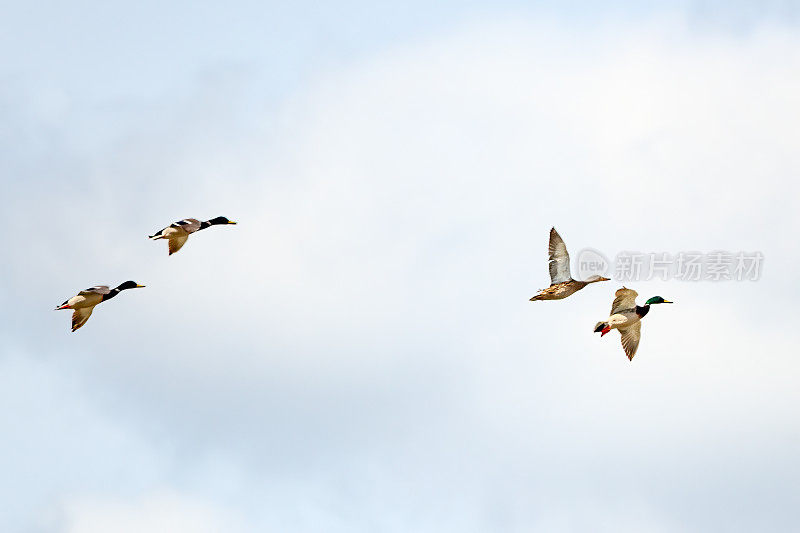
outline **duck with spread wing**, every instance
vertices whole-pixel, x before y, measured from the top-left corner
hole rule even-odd
[[[85,324],[91,316],[95,306],[116,296],[124,290],[145,287],[133,281],[127,281],[112,289],[106,285],[95,286],[81,291],[76,295],[62,303],[56,310],[61,310],[66,309],[73,310],[72,323],[72,331],[74,332]]]
[[[659,296],[655,296],[647,300],[644,306],[637,305],[635,300],[638,295],[636,291],[623,287],[616,291],[609,318],[596,324],[593,332],[600,332],[602,337],[612,329],[617,329],[620,333],[623,348],[628,359],[632,360],[638,348],[641,334],[641,321],[648,313],[652,304],[673,303]]]
[[[570,273],[570,258],[564,242],[554,227],[550,229],[549,248],[549,269],[551,280],[551,285],[533,296],[529,301],[554,300],[563,299],[575,293],[591,283],[610,280],[598,275],[593,275],[583,281],[573,279]]]

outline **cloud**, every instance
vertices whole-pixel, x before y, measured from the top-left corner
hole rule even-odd
[[[72,369],[89,406],[144,441],[136,456],[152,454],[167,465],[142,482],[126,471],[121,482],[136,486],[123,495],[106,497],[62,479],[68,531],[120,522],[146,529],[157,520],[192,532],[234,514],[263,529],[429,531],[754,529],[791,530],[791,489],[798,465],[790,442],[797,430],[790,408],[798,399],[793,382],[795,337],[784,297],[798,252],[786,239],[800,221],[791,211],[800,163],[795,148],[799,45],[796,33],[767,27],[744,38],[693,33],[679,20],[633,26],[617,22],[578,33],[552,21],[477,21],[447,35],[383,50],[344,69],[322,75],[273,108],[235,84],[152,101],[105,140],[67,149],[67,129],[42,125],[60,149],[48,163],[26,155],[18,165],[39,176],[52,165],[73,178],[67,187],[56,180],[16,184],[17,202],[0,217],[30,220],[27,232],[5,235],[7,248],[26,251],[5,266],[8,296],[23,303],[2,332],[25,351]],[[640,295],[661,294],[679,303],[648,316],[638,357],[629,364],[615,337],[593,338],[590,327],[607,313],[615,286],[592,286],[564,302],[531,304],[528,297],[547,282],[544,252],[549,227],[556,224],[573,254],[586,245],[603,251],[762,250],[766,271],[760,283],[639,283]],[[102,305],[84,329],[69,335],[66,315],[48,311],[78,287],[132,278],[149,287]],[[144,236],[175,218],[227,215],[241,224],[199,233],[173,258]]]
[[[68,362],[42,354],[27,353],[6,341],[0,363],[0,420],[5,429],[0,451],[0,467],[6,474],[0,484],[0,495],[4,500],[16,502],[4,511],[0,520],[3,529],[7,531],[52,530],[45,526],[53,521],[60,500],[66,493],[108,490],[111,480],[125,480],[114,486],[124,491],[137,491],[159,481],[170,458],[167,447],[155,447],[134,428],[104,412],[102,398],[88,393],[81,384],[81,371]]]
[[[161,490],[150,493],[133,501],[114,500],[104,497],[75,499],[67,503],[64,510],[64,527],[60,530],[66,533],[97,533],[110,531],[135,533],[146,531],[157,533],[214,533],[243,531],[235,518],[205,502],[194,501],[172,491]]]

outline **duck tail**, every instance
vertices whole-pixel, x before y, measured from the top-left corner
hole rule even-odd
[[[548,299],[547,297],[546,299],[547,293],[546,289],[543,289],[539,291],[534,296],[530,298],[530,301],[543,301]]]

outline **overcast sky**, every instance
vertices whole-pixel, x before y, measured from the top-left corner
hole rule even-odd
[[[0,298],[0,530],[7,532],[342,532],[795,531],[800,518],[797,301],[800,87],[800,17],[794,2],[676,2],[667,10],[652,2],[492,2],[412,2],[376,3],[152,2],[5,2],[0,20]],[[574,254],[588,246],[612,257],[619,252],[760,251],[765,257],[759,281],[721,282],[642,281],[628,284],[644,299],[658,294],[677,303],[654,308],[645,320],[638,355],[629,363],[615,332],[600,339],[591,328],[608,313],[618,281],[593,285],[562,302],[528,302],[547,283],[547,234],[553,225]],[[148,285],[100,305],[85,327],[71,334],[69,312],[51,309],[84,287],[130,280]],[[240,222],[194,235],[176,256],[145,237],[178,218],[220,216]]]

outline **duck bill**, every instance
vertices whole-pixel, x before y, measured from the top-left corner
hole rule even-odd
[[[143,288],[147,286],[143,285],[137,284],[136,287],[137,288]]]
[[[234,221],[228,221],[227,225],[228,224],[236,225],[238,223]]]
[[[671,301],[665,300],[661,303],[666,303],[671,304],[675,302]]]

